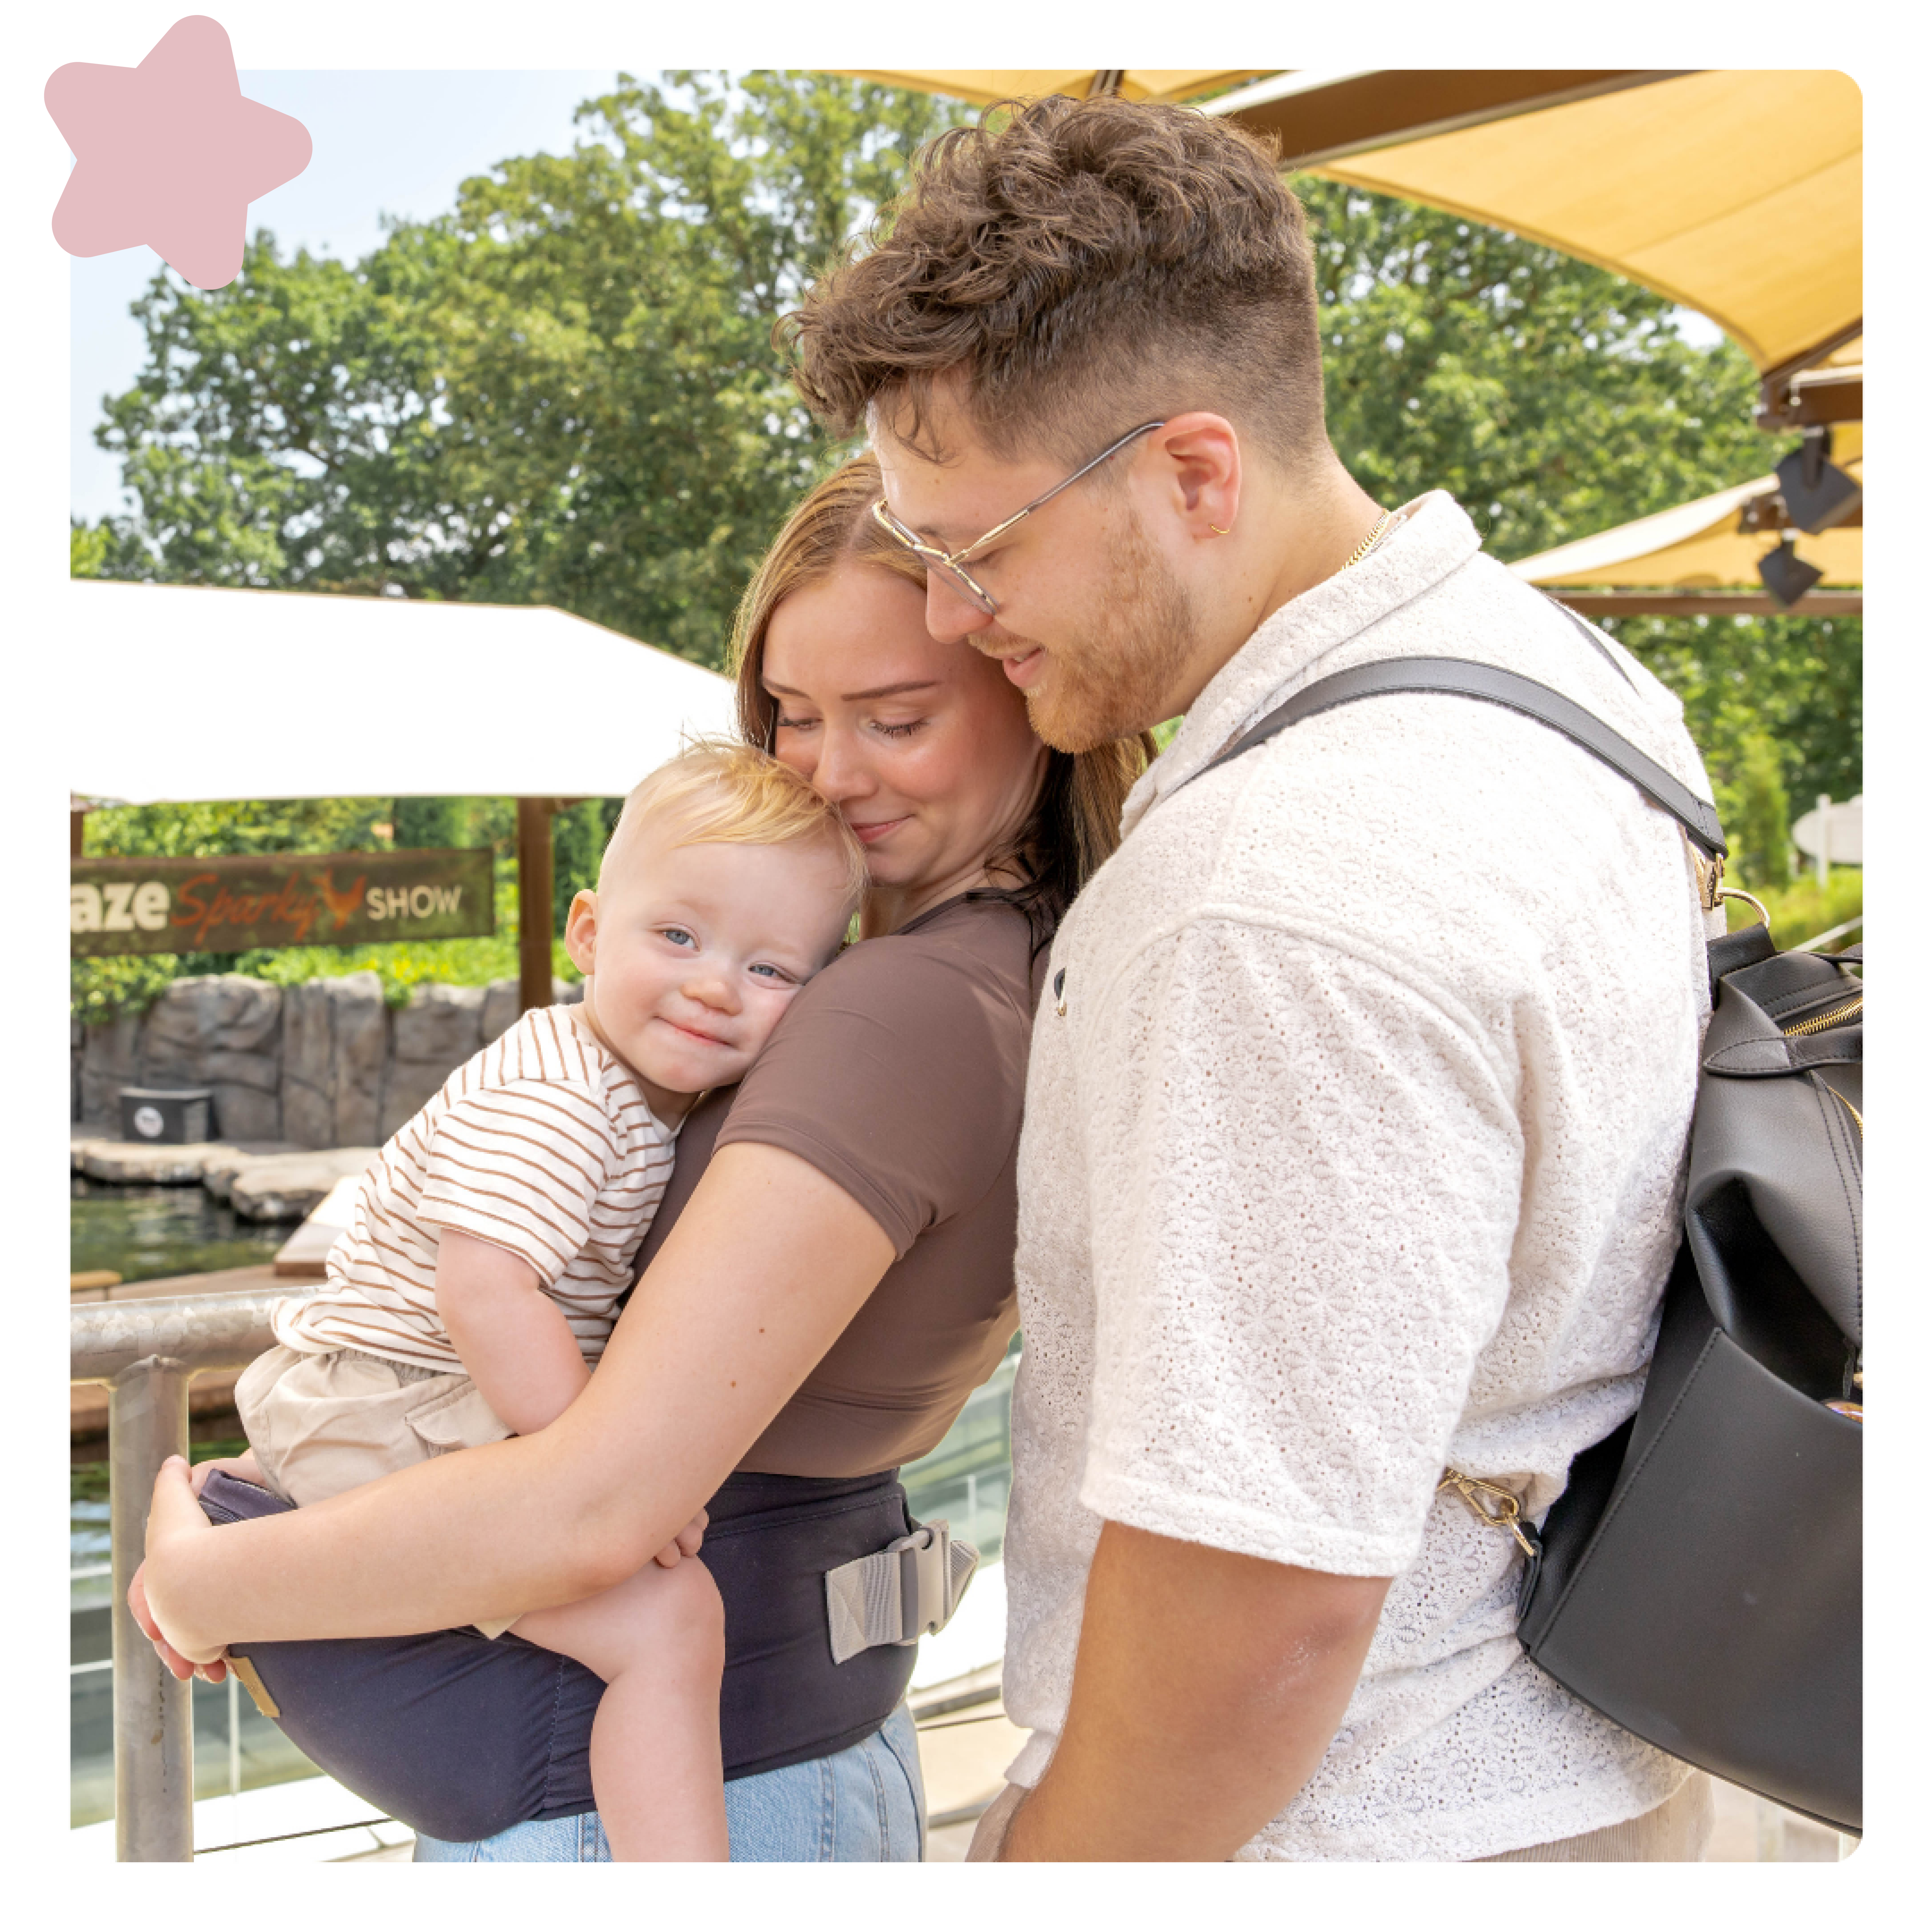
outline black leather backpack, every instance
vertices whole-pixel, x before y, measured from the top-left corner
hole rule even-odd
[[[1522,1546],[1518,1635],[1533,1661],[1588,1705],[1670,1754],[1850,1834],[1862,1832],[1862,946],[1833,956],[1778,950],[1761,923],[1710,943],[1713,1002],[1691,1133],[1684,1240],[1664,1297],[1660,1333],[1636,1414],[1572,1462],[1568,1485],[1538,1532],[1507,1489],[1450,1470],[1443,1483]],[[1623,775],[1684,826],[1716,899],[1725,847],[1714,808],[1582,708],[1531,680],[1470,661],[1412,657],[1361,664],[1304,688],[1204,769],[1214,769],[1318,711],[1398,691],[1455,694],[1501,704],[1556,728]]]

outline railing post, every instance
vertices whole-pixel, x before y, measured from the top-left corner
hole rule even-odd
[[[155,1476],[166,1457],[188,1451],[188,1369],[178,1361],[151,1355],[123,1369],[110,1383],[110,1513],[114,1600],[112,1619],[116,1853],[120,1862],[190,1862],[194,1857],[192,1682],[180,1682],[167,1670],[134,1621],[127,1601],[129,1585],[144,1556],[146,1519]]]
[[[166,1458],[188,1451],[188,1384],[194,1374],[239,1372],[274,1342],[271,1316],[276,1304],[307,1299],[320,1285],[290,1282],[269,1292],[134,1299],[74,1306],[70,1311],[70,1379],[109,1387],[110,1501],[114,1602],[112,1621],[117,1856],[121,1861],[183,1862],[193,1858],[192,1684],[178,1682],[164,1667],[127,1608],[127,1588],[144,1557],[146,1519],[155,1477]]]

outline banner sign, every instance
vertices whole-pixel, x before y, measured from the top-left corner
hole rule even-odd
[[[70,954],[76,957],[147,952],[218,952],[478,936],[494,932],[493,854],[488,848],[312,854],[282,854],[214,857],[88,859],[71,862]]]

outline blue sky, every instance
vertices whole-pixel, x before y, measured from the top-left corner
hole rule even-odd
[[[314,157],[304,172],[250,208],[250,228],[270,227],[285,254],[295,245],[354,260],[380,242],[382,214],[423,219],[450,208],[460,182],[513,154],[568,152],[574,138],[572,116],[578,103],[611,88],[614,70],[436,71],[368,70],[241,73],[244,94],[302,120],[314,140]],[[71,505],[74,514],[91,520],[123,508],[118,461],[93,444],[101,396],[130,387],[145,359],[140,329],[127,312],[160,264],[144,247],[72,262]]]
[[[512,155],[568,152],[575,137],[572,116],[579,103],[610,88],[616,77],[611,70],[421,71],[376,70],[242,72],[244,94],[302,120],[314,140],[314,158],[303,174],[250,207],[250,228],[269,227],[285,254],[297,246],[352,260],[378,244],[382,215],[424,219],[451,208],[460,182]],[[160,265],[145,247],[72,262],[71,508],[88,521],[132,506],[123,500],[118,461],[93,443],[101,397],[128,388],[144,362],[142,336],[128,310]],[[1714,340],[1719,332],[1702,317],[1683,314],[1686,334],[1697,341]]]

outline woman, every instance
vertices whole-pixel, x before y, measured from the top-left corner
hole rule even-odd
[[[630,1302],[585,1395],[540,1434],[439,1460],[314,1507],[211,1532],[178,1462],[159,1479],[136,1613],[172,1634],[176,1672],[240,1641],[283,1708],[284,1726],[326,1768],[419,1826],[419,1858],[556,1860],[606,1856],[590,1797],[584,1747],[599,1685],[582,1668],[508,1638],[491,1645],[461,1626],[586,1595],[628,1576],[708,1507],[704,1554],[727,1606],[722,1726],[734,1858],[917,1858],[924,1812],[905,1690],[916,1651],[891,1644],[832,1661],[824,1573],[907,1532],[896,1466],[928,1452],[1004,1351],[1013,1328],[1014,1167],[1028,1042],[1046,940],[1073,894],[1114,844],[1120,805],[1151,746],[1123,742],[1072,758],[1042,746],[998,663],[926,632],[920,567],[875,532],[876,465],[857,460],[821,484],[792,516],[746,595],[734,641],[741,726],[836,802],[868,848],[872,880],[858,944],[810,983],[745,1082],[694,1112]]]

